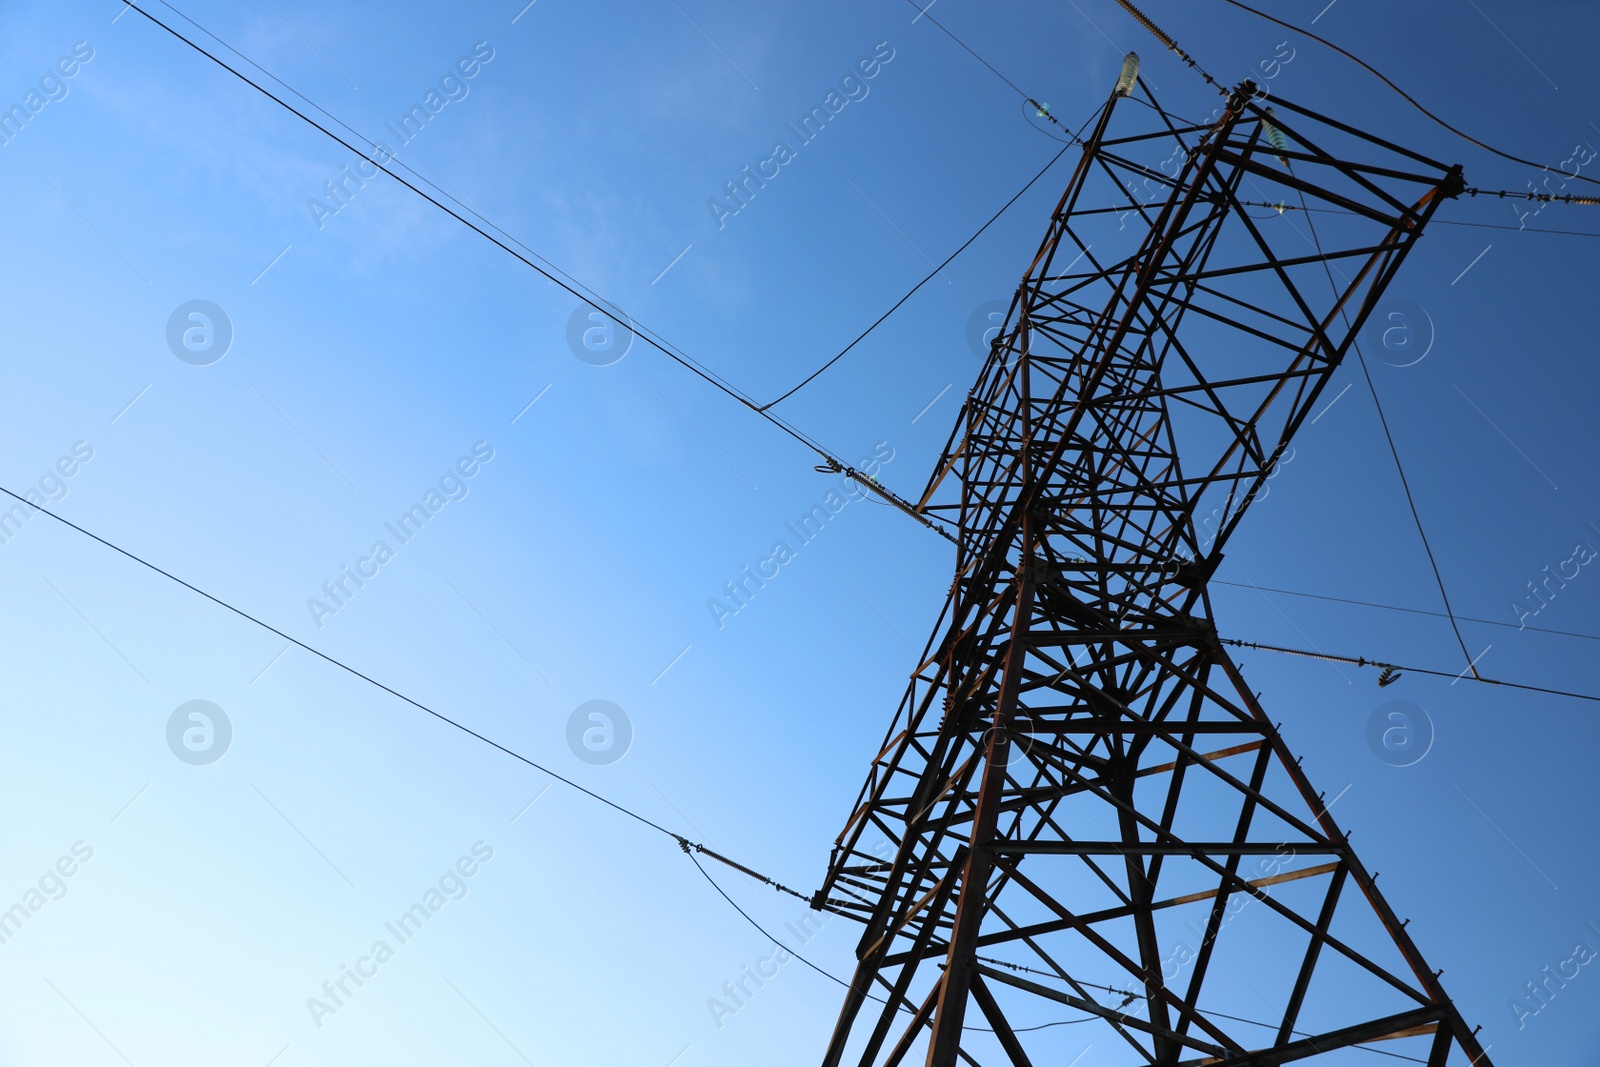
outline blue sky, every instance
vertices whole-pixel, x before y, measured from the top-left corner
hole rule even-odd
[[[949,583],[950,546],[883,505],[853,500],[732,618],[707,607],[835,485],[806,450],[639,342],[608,367],[580,360],[566,340],[578,301],[384,176],[350,184],[335,214],[309,205],[358,160],[120,4],[72,2],[0,12],[0,104],[47,100],[0,149],[8,218],[0,485],[41,491],[64,516],[552,769],[804,891],[814,887]],[[719,1028],[705,1003],[770,950],[663,837],[296,649],[49,520],[35,517],[0,546],[6,700],[0,907],[61,886],[0,949],[0,1063],[321,1063],[803,1064],[815,1062],[837,1010],[839,988],[793,962]],[[756,397],[775,397],[836,351],[966,238],[1056,152],[1009,88],[904,2],[746,7],[712,3],[225,4],[188,0],[183,13],[372,139],[436,91],[444,102],[397,158]],[[1411,674],[1379,693],[1373,672],[1247,653],[1245,671],[1334,811],[1497,1062],[1564,1062],[1600,1040],[1600,977],[1586,969],[1521,1026],[1507,1002],[1584,941],[1600,949],[1595,705]],[[1523,232],[1509,203],[1465,198],[1445,206],[1390,293],[1433,342],[1425,358],[1372,348],[1372,370],[1452,602],[1462,615],[1516,624],[1514,601],[1600,535],[1593,413],[1596,240]],[[1477,138],[1554,166],[1599,139],[1592,4],[1291,2],[1274,10],[1351,48]],[[969,317],[1015,287],[1068,173],[1065,161],[857,350],[781,410],[852,462],[879,453],[884,484],[916,495],[980,364],[965,341]],[[1350,365],[1230,547],[1220,580],[1437,610],[1440,602],[1363,380]],[[1165,104],[1203,115],[1215,101],[1111,3],[942,3],[931,13],[1072,127],[1102,101],[1130,47]],[[1542,177],[1443,132],[1343,59],[1222,4],[1153,4],[1148,12],[1222,81],[1271,66],[1273,91],[1465,167],[1471,186],[1520,189]],[[1463,659],[1445,620],[1225,587],[1215,590],[1224,635],[1457,671]],[[1591,640],[1463,622],[1486,676],[1600,693]],[[306,1007],[443,876],[453,898],[329,1016]],[[735,214],[708,204],[833,91],[854,98]],[[1368,720],[1394,698],[1424,709],[1435,737],[1421,761],[1397,768],[1368,747]],[[593,699],[623,708],[634,737],[621,760],[588,764],[567,747],[569,717]],[[195,299],[220,306],[233,331],[227,354],[204,366],[178,358],[166,339],[173,312]],[[168,748],[168,719],[192,699],[222,708],[233,734],[222,759],[192,766]],[[1582,566],[1528,625],[1596,634],[1600,578]],[[717,871],[727,891],[774,931],[809,914],[801,903]],[[836,918],[804,950],[833,974],[848,974],[856,934]],[[349,566],[370,576],[322,618],[306,605]],[[1530,227],[1600,231],[1590,208],[1549,206]],[[432,490],[442,505],[404,544],[386,530]]]

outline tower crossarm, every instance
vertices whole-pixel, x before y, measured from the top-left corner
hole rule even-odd
[[[1177,610],[1196,593],[1196,576],[1210,573],[1246,508],[1259,497],[1431,214],[1461,184],[1459,173],[1280,101],[1274,105],[1301,120],[1292,126],[1240,91],[1210,127],[1171,128],[1118,140],[1116,156],[1102,150],[1108,106],[1064,195],[919,506],[960,524],[959,572],[969,583],[988,580],[1014,551],[1021,515],[1036,514],[1048,524],[1039,555],[1068,578],[1081,600],[1109,611],[1166,600]],[[1240,201],[1294,203],[1299,212],[1256,218]],[[1171,148],[1157,165],[1129,164],[1136,148],[1156,156]],[[1331,152],[1377,152],[1378,162],[1354,162]],[[1172,171],[1170,183],[1151,183],[1148,173]],[[1269,129],[1295,146],[1275,149]],[[1342,140],[1324,149],[1325,132]]]

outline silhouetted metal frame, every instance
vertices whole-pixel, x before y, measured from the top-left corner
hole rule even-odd
[[[1214,123],[1177,122],[1140,83],[1141,99],[1159,121],[1155,133],[1107,137],[1120,97],[1107,100],[918,508],[953,520],[959,531],[957,570],[947,602],[812,904],[863,921],[857,968],[823,1061],[839,1065],[870,993],[884,1002],[856,1057],[861,1064],[899,1064],[926,1035],[926,1064],[974,1063],[966,1006],[977,1004],[987,1037],[1014,1066],[1032,1062],[1000,993],[1071,1007],[1101,1020],[1147,1063],[1281,1063],[1379,1039],[1432,1034],[1428,1065],[1444,1067],[1454,1043],[1477,1065],[1489,1062],[1218,641],[1206,585],[1244,511],[1257,496],[1432,213],[1463,187],[1459,171],[1275,97],[1272,122],[1293,144],[1271,148],[1251,84],[1236,88]],[[1246,896],[1307,938],[1270,1044],[1247,1047],[1199,1006],[1231,899]],[[1240,202],[1244,182],[1289,190],[1378,227],[1365,240],[1328,236],[1324,247],[1286,256]],[[1412,1005],[1370,1021],[1308,1036],[1297,1029],[1318,964],[1332,952]],[[1143,1019],[1106,1003],[1040,942],[1070,932],[1127,974],[1142,1001]],[[1287,355],[1287,364],[1218,378],[1185,343],[1188,316]],[[1167,986],[1156,931],[1161,911],[1211,900],[1202,944],[1182,993]],[[1332,931],[1348,883],[1358,887],[1410,974],[1399,976]],[[1174,830],[1184,787],[1220,787],[1240,805],[1228,840],[1189,841]],[[1029,855],[1073,856],[1114,905],[1080,912],[1022,869]],[[1132,254],[1108,260],[1080,232],[1118,211],[1148,228]],[[1199,475],[1183,474],[1176,427],[1200,420],[1223,442]],[[1116,840],[1074,839],[1062,824],[1079,798],[1116,815]],[[1240,860],[1287,847],[1331,861],[1263,878],[1245,877]],[[1170,896],[1158,889],[1167,863],[1181,860],[1211,879],[1213,888]],[[1327,878],[1317,906],[1304,915],[1269,892],[1275,885]],[[1169,141],[1184,158],[1176,174],[1137,161],[1137,152]],[[1327,296],[1296,279],[1302,268],[1351,269]],[[1214,539],[1201,545],[1197,509],[1221,494]],[[1123,198],[1106,208],[1080,202],[1094,177]],[[1354,160],[1320,145],[1330,135],[1383,158]],[[894,843],[895,859],[881,862],[861,842],[870,831]],[[1212,266],[1225,223],[1232,223],[1225,256],[1251,250],[1256,258]],[[1004,891],[1046,915],[1014,920],[1000,904]],[[1144,811],[1135,792],[1165,777],[1166,795]],[[1299,835],[1291,842],[1256,836],[1259,817]],[[1131,956],[1101,930],[1131,923]],[[1034,968],[981,955],[1024,947]],[[923,964],[943,961],[924,991],[914,992]],[[1166,763],[1139,766],[1152,744],[1172,753]],[[1308,814],[1267,785],[1275,772]],[[1272,307],[1252,295],[1256,278],[1269,281]],[[1161,191],[1141,200],[1131,182]],[[1062,988],[1019,976],[1030,969]]]

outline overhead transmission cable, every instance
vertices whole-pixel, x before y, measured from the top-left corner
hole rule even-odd
[[[1600,232],[1562,230],[1524,226],[1516,226],[1441,218],[1436,215],[1430,222],[1429,226],[1458,226],[1520,232],[1600,238]],[[1278,202],[1239,200],[1241,206],[1266,208],[1280,213],[1297,212],[1352,216],[1357,213],[1334,208],[1309,208],[1283,202]],[[1511,197],[1520,197],[1521,194],[1510,193]],[[1574,203],[1584,203],[1586,200],[1573,200]]]
[[[1444,613],[1401,606],[1284,589],[1212,578],[1209,585],[1219,585],[1350,605],[1439,618],[1449,618]],[[1458,615],[1458,619],[1462,621],[1548,634],[1600,641],[1600,635],[1517,624],[1501,621]]]
[[[636,334],[667,357],[761,417],[826,461],[826,469],[848,475],[867,491],[878,494],[919,523],[955,544],[956,539],[938,522],[948,522],[920,512],[913,504],[850,466],[804,432],[766,410],[738,388],[632,319],[621,309],[554,268],[541,265],[542,257],[521,251],[469,217],[470,209],[455,210],[444,201],[455,199],[445,194],[437,198],[390,167],[365,153],[343,137],[130,0],[122,0],[125,5],[344,148],[364,158],[417,195],[440,209],[576,298],[607,315],[622,313]]]
[[[791,396],[852,349],[894,313],[913,295],[936,276],[979,237],[1059,160],[1063,150],[1054,157],[988,220],[937,267],[915,285],[888,310],[815,373],[778,398],[765,404],[755,405],[741,392],[737,392],[737,398],[758,413],[764,412]],[[391,156],[390,161],[497,233],[507,241],[541,262],[576,286],[585,290],[596,301],[603,300],[572,276],[540,255],[457,196],[445,190],[397,158]],[[376,151],[380,146],[347,124],[246,55],[235,48],[224,39],[165,0],[158,0],[162,5],[202,31],[222,46],[327,118]],[[629,326],[639,333],[646,333],[659,340],[658,336],[640,326],[636,321],[629,317]],[[1060,126],[1043,105],[1034,105],[1041,108],[1040,114]],[[1079,136],[1069,134],[1068,145],[1081,143]],[[611,309],[591,302],[596,309],[609,314]],[[612,302],[602,301],[608,305]]]
[[[928,12],[932,5],[920,6],[913,0],[905,0],[909,5],[919,12],[919,18],[925,18],[1010,88],[1018,94],[1024,107],[1023,116],[1026,121],[1026,105],[1035,108],[1035,116],[1043,119],[1065,132],[1066,128],[1051,112],[1049,104],[1040,102],[1020,87],[973,48],[963,39]],[[1082,143],[1080,137],[1082,130],[1081,126],[1077,133],[1069,133],[1065,143],[1071,144]],[[1030,123],[1037,131],[1058,141],[1064,140]]]
[[[166,0],[156,0],[163,6],[198,29],[241,60],[262,73],[266,77],[366,145],[375,153],[383,150],[383,146],[363,134],[281,79],[248,55],[238,50],[226,40]],[[542,256],[479,212],[468,201],[444,189],[397,157],[384,151],[390,163],[404,170],[439,195],[475,218],[521,250],[576,286],[587,291],[587,287],[558,266]],[[590,304],[609,314],[617,309]],[[638,333],[641,329],[640,324],[630,319],[631,326]],[[600,299],[597,294],[591,294],[596,300]]]
[[[291,636],[252,614],[52,511],[28,500],[2,485],[0,492],[24,506],[35,510],[147,569],[171,581],[364,682],[369,684],[457,730],[552,778],[675,841],[686,851],[692,850],[709,856],[782,892],[806,900],[810,898],[675,832],[508,747],[332,656]]]
[[[336,667],[554,779],[676,841],[697,869],[729,905],[771,941],[823,976],[844,986],[848,984],[782,945],[727,894],[695,857],[695,853],[705,854],[780,891],[808,902],[810,898],[675,832],[517,752],[329,655],[289,635],[251,614],[47,509],[34,504],[1,485],[0,491],[23,505],[34,509],[127,558],[164,577]]]
[[[1468,649],[1457,620],[1436,558],[1427,535],[1382,404],[1359,341],[1352,338],[1351,344],[1371,396],[1411,514],[1423,546],[1451,627],[1474,678],[1478,677],[1474,658]],[[1338,287],[1334,280],[1331,266],[1323,250],[1311,214],[1305,213],[1312,243],[1319,256],[1332,293],[1338,299]],[[1348,330],[1351,324],[1348,313],[1341,305],[1340,312]],[[1307,204],[1303,187],[1298,194],[1303,209]],[[1292,177],[1293,169],[1286,157],[1282,157],[1285,167]]]
[[[1551,167],[1498,149],[1460,130],[1435,114],[1407,93],[1380,71],[1345,49],[1311,31],[1280,19],[1237,0],[1223,0],[1233,6],[1289,30],[1306,36],[1354,62],[1376,77],[1430,120],[1481,149],[1506,160],[1545,171],[1553,171],[1592,184],[1600,185],[1600,180]],[[1162,43],[1198,72],[1210,84],[1220,89],[1220,85],[1213,79],[1157,25],[1128,0],[1117,0],[1118,4]],[[1600,198],[1551,196],[1547,194],[1532,194],[1525,198],[1585,204],[1600,204]],[[1488,193],[1489,195],[1524,196],[1516,193]],[[1463,190],[1471,195],[1479,195],[1482,190]]]
[[[1350,657],[1315,651],[1303,650],[1237,639],[1218,638],[1222,645],[1286,654],[1362,667],[1374,667],[1387,671],[1428,675],[1565,697],[1593,702],[1600,702],[1600,695],[1558,689],[1500,680],[1480,675],[1475,670],[1470,677],[1466,671],[1455,672],[1402,665],[1365,657]]]
[[[1050,113],[1047,105],[1040,103],[1021,88],[952,31],[928,12],[932,5],[920,6],[913,0],[905,0],[912,8],[919,11],[919,18],[925,18],[1020,96],[1025,102],[1035,107],[1039,116],[1059,127],[1062,125]]]
[[[1468,135],[1436,116],[1376,69],[1338,46],[1314,33],[1264,13],[1236,0],[1225,0],[1235,6],[1298,33],[1302,33],[1352,60],[1377,77],[1430,119],[1478,147],[1511,161],[1599,184],[1600,180],[1584,177],[1506,153]],[[1213,87],[1222,88],[1197,62],[1151,19],[1129,0],[1115,0],[1126,12]],[[1566,203],[1600,207],[1600,196],[1491,190],[1469,187],[1461,191],[1468,196],[1489,196],[1505,199],[1521,199],[1543,203]],[[1027,94],[964,41],[922,8],[917,8],[925,17],[1017,93],[1025,103],[1034,105],[1038,115],[1060,127],[1048,107]],[[1582,232],[1495,226],[1447,220],[1435,220],[1445,224],[1476,226],[1569,235],[1600,236]],[[1286,210],[1283,204],[1261,204],[1260,206]],[[906,0],[912,7],[918,7],[914,0]]]
[[[1065,131],[1066,129],[1051,112],[1048,104],[1041,103],[1025,91],[987,60],[958,35],[928,12],[932,5],[920,6],[913,0],[905,1],[919,12],[919,18],[925,18],[1020,96],[1023,102],[1034,107],[1036,115]],[[1213,85],[1218,85],[1205,70],[1133,5],[1122,0],[1117,0],[1127,11],[1208,82]],[[1079,143],[1077,134],[1073,134],[1071,143]],[[1039,130],[1049,136],[1047,131]]]
[[[1069,132],[1064,140],[1045,133],[1066,146],[1047,162],[1044,167],[973,234],[948,257],[919,281],[887,311],[840,351],[790,390],[758,409],[763,412],[786,400],[834,365],[871,333],[978,238],[1007,210],[1047,173],[1070,147],[1081,143],[1082,130],[1094,119],[1092,114],[1075,132]],[[911,6],[981,64],[1019,95],[1024,103],[1036,108],[1036,114],[1066,132],[1066,128],[1050,113],[1048,105],[1040,103],[1013,82],[969,45],[912,0],[906,0]]]
[[[3,485],[0,492],[153,572],[183,587],[226,610],[467,735],[558,781],[655,831],[673,839],[716,890],[742,917],[775,944],[827,978],[842,985],[848,984],[783,946],[727,894],[715,881],[695,857],[695,853],[704,854],[779,891],[808,902],[811,898],[777,882],[618,803],[574,781],[328,654],[293,637],[251,614],[48,509],[32,503]],[[993,1032],[969,1027],[978,1032]]]
[[[1435,218],[1429,225],[1445,225],[1498,230],[1513,232],[1600,238],[1600,232],[1576,231],[1475,222],[1461,220],[1441,219]]]
[[[863,340],[979,237],[1008,209],[1054,166],[1057,161],[1075,144],[1080,143],[1074,134],[1072,139],[1044,165],[1042,169],[975,232],[947,258],[919,281],[882,315],[840,351],[798,384],[759,410],[764,411],[788,399],[834,365]]]
[[[1349,59],[1376,77],[1425,116],[1443,128],[1491,154],[1515,163],[1547,171],[1556,169],[1498,149],[1458,129],[1425,107],[1378,70],[1350,52],[1313,32],[1280,19],[1237,0],[1223,0],[1228,4],[1289,30],[1302,34]],[[1559,170],[1563,175],[1592,184],[1600,185],[1600,180]],[[1123,0],[1117,0],[1126,7],[1130,6]]]

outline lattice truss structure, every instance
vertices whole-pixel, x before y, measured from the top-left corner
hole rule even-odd
[[[1440,202],[1462,190],[1461,172],[1277,98],[1268,103],[1246,82],[1204,123],[1165,112],[1143,83],[1106,103],[919,506],[959,528],[957,569],[948,600],[812,904],[864,922],[854,978],[823,1063],[1036,1064],[1184,1064],[1373,1063],[1375,1047],[1432,1065],[1489,1061],[1218,640],[1206,585],[1230,536]]]

